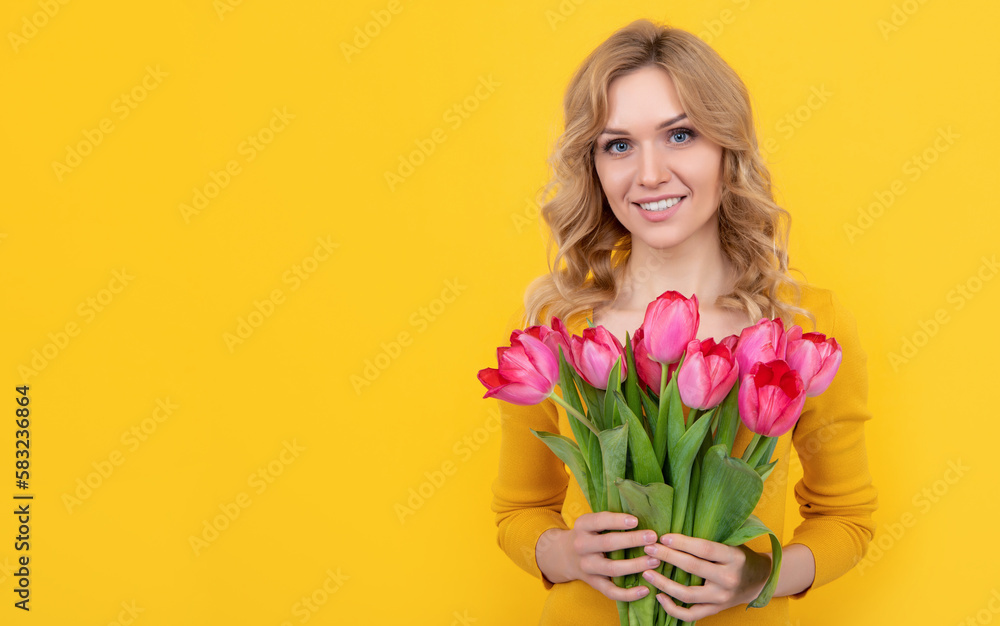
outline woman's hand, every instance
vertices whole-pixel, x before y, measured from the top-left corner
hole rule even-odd
[[[625,590],[613,584],[612,577],[637,573],[660,566],[660,560],[651,556],[643,556],[632,559],[614,560],[608,559],[604,554],[613,551],[656,544],[656,534],[650,530],[637,530],[626,532],[603,532],[610,530],[626,530],[636,527],[638,521],[634,516],[618,513],[600,512],[584,514],[577,518],[571,530],[549,529],[542,534],[536,546],[536,561],[545,578],[554,583],[582,580],[612,600],[621,601],[635,601],[647,595],[649,591],[643,584]]]
[[[733,547],[718,543],[677,534],[666,534],[661,539],[661,543],[646,546],[645,550],[647,554],[705,580],[702,586],[684,586],[654,571],[646,571],[643,575],[645,579],[663,592],[655,596],[668,614],[684,621],[693,622],[731,607],[753,601],[761,591],[769,576],[771,565],[770,555],[757,553],[744,546]],[[681,607],[680,603],[692,604],[687,608]]]

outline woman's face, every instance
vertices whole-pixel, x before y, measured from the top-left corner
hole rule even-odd
[[[687,119],[670,75],[659,67],[647,66],[617,78],[610,85],[608,95],[608,118],[604,130],[595,143],[595,165],[603,190],[616,217],[632,235],[632,246],[645,245],[655,249],[710,250],[718,246],[718,209],[721,199],[722,147],[699,134]]]

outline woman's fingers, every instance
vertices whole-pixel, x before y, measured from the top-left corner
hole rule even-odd
[[[645,552],[652,557],[657,558],[671,565],[673,565],[690,574],[698,576],[704,579],[710,579],[714,568],[716,564],[712,562],[704,560],[685,552],[681,551],[659,544],[645,546]]]
[[[731,563],[741,554],[739,550],[723,544],[679,534],[666,534],[661,539],[662,544],[674,549],[697,557],[703,560],[719,563]]]
[[[613,532],[598,534],[591,533],[579,535],[577,547],[581,553],[592,552],[599,552],[606,553],[629,548],[652,545],[657,542],[656,534],[650,530],[643,531]]]
[[[582,568],[586,573],[608,577],[622,576],[641,572],[645,570],[658,567],[661,563],[658,559],[647,556],[643,556],[631,559],[614,560],[605,558],[601,555],[596,554],[582,560]]]
[[[638,521],[634,516],[619,513],[605,512],[586,514],[580,516],[574,524],[575,528],[592,532],[600,532],[606,530],[627,530],[636,528]]]
[[[676,582],[654,570],[650,570],[643,573],[643,578],[648,582],[672,598],[678,601],[690,604],[709,603],[714,601],[712,590],[705,586],[687,586]]]
[[[649,589],[642,584],[629,588],[621,588],[616,586],[609,578],[596,576],[584,580],[592,587],[612,600],[629,602],[638,600],[648,595]]]
[[[656,595],[656,599],[663,607],[667,614],[686,622],[693,622],[716,613],[708,608],[711,605],[701,604],[697,604],[689,608],[680,607],[667,595],[661,593]]]

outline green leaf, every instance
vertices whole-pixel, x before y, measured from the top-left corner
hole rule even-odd
[[[771,570],[768,579],[760,593],[755,600],[748,604],[748,608],[760,608],[767,605],[772,597],[777,585],[782,558],[782,547],[780,542],[773,532],[769,532],[772,550],[772,559]]]
[[[638,529],[651,529],[659,536],[669,532],[673,502],[673,487],[661,482],[644,485],[630,479],[623,479],[615,482],[620,493],[624,512],[634,515],[639,521]]]
[[[688,498],[690,487],[690,477],[694,459],[707,433],[712,420],[711,413],[706,413],[676,440],[669,454],[671,480],[675,490],[675,502],[673,512],[672,532],[681,532],[688,504]]]
[[[608,424],[612,427],[618,426],[622,423],[619,418],[619,413],[614,398],[614,394],[616,391],[620,392],[621,384],[620,375],[621,359],[619,358],[609,373],[609,377],[605,388],[604,403],[604,412]]]
[[[719,425],[713,441],[716,445],[721,443],[726,445],[726,454],[731,455],[737,432],[741,421],[738,408],[738,396],[739,382],[737,382],[718,408],[720,414]]]
[[[628,435],[628,426],[624,424],[615,428],[602,431],[599,436],[601,450],[604,469],[605,487],[608,505],[607,510],[614,512],[621,512],[620,500],[617,489],[613,486],[617,480],[624,477],[625,470]]]
[[[659,407],[656,426],[654,430],[654,450],[661,465],[665,463],[668,455],[668,441],[677,442],[684,433],[684,424],[683,407],[677,386],[676,371],[674,376],[670,379],[662,396],[659,400]]]
[[[618,404],[619,411],[624,421],[628,426],[629,449],[631,453],[633,474],[636,481],[644,484],[664,482],[662,472],[648,437],[637,416],[632,412],[619,392],[614,392],[614,397]]]
[[[584,493],[588,497],[588,501],[593,511],[595,497],[587,464],[577,444],[567,437],[557,434],[532,430],[533,434],[546,444],[553,453],[569,467]]]
[[[776,465],[778,461],[776,460],[768,464],[757,467],[755,470],[761,477],[762,480],[766,481]]]
[[[756,516],[751,514],[744,523],[729,536],[721,542],[726,545],[733,546],[740,546],[755,538],[771,532],[771,530]]]
[[[634,359],[634,355],[630,335],[626,332],[625,350],[626,364],[626,378],[624,386],[624,393],[628,406],[634,414],[642,418],[642,405],[640,399],[639,379]],[[647,420],[640,420],[645,424]]]
[[[703,460],[700,488],[696,505],[697,513],[693,530],[694,536],[712,541],[721,542],[744,524],[758,503],[763,491],[763,481],[756,471],[740,459],[729,457],[725,451],[725,444],[717,444],[708,449]]]
[[[643,409],[645,413],[645,422],[648,426],[652,440],[655,436],[655,428],[658,417],[659,408],[658,404],[658,400],[653,398],[644,390],[640,386],[639,394]]]
[[[603,405],[599,397],[598,391],[588,383],[578,374],[576,374],[577,383],[582,393],[582,396],[587,406],[587,415],[598,430],[604,430],[608,428],[604,414]]]
[[[661,482],[643,485],[631,480],[625,479],[615,482],[621,496],[623,511],[635,516],[639,521],[637,529],[651,529],[659,536],[669,531],[673,498],[673,488]],[[631,603],[630,610],[634,610],[635,620],[631,623],[641,625],[653,625],[657,604],[655,597],[659,590],[642,578],[641,583],[650,590],[646,597]]]
[[[607,493],[605,487],[605,480],[601,446],[595,437],[595,445],[591,446],[588,459],[590,471],[591,489],[595,495],[594,500],[591,504],[591,510],[595,512],[607,510]]]
[[[567,360],[560,345],[559,352],[560,384],[563,400],[579,412],[585,414],[582,401],[577,386],[577,380],[578,376]],[[584,459],[590,459],[590,448],[597,445],[594,435],[591,430],[572,415],[567,415],[570,426]]]

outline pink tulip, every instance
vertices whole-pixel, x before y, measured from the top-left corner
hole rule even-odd
[[[558,361],[560,347],[566,359],[572,365],[573,362],[570,345],[569,334],[563,322],[554,316],[552,319],[552,327],[541,325],[532,326],[524,330],[516,329],[512,332],[511,341],[517,336],[523,333],[528,334],[543,342],[552,352]]]
[[[735,351],[735,356],[739,366],[740,378],[750,372],[753,366],[760,361],[766,363],[778,359],[784,359],[786,352],[786,338],[784,328],[780,319],[774,320],[763,318],[754,325],[743,329],[740,335]]]
[[[711,337],[703,341],[693,340],[688,344],[684,361],[677,380],[681,398],[687,407],[706,410],[719,405],[730,391],[737,380],[737,365],[734,357],[725,343],[717,344]]]
[[[517,405],[532,405],[540,403],[550,395],[559,379],[558,361],[547,346],[535,337],[526,332],[512,335],[511,346],[498,348],[498,369],[488,368],[479,371],[478,376],[480,381],[488,390],[483,398],[494,397]]]
[[[801,414],[806,397],[804,386],[801,377],[782,360],[773,360],[767,363],[757,362],[748,373],[742,376],[738,393],[738,404],[740,416],[745,425],[753,432],[768,437],[777,437],[787,432],[794,426]]]
[[[689,342],[695,338],[700,320],[697,297],[694,295],[689,299],[674,291],[667,291],[647,306],[642,326],[648,351],[652,358],[662,364],[670,364],[679,360]]]
[[[808,397],[818,396],[827,389],[839,368],[842,358],[841,348],[834,338],[828,338],[822,333],[802,333],[802,329],[796,325],[787,334],[787,352],[786,359],[790,367],[798,372],[802,378]]]
[[[621,358],[620,376],[623,381],[627,374],[623,349],[618,339],[603,326],[598,326],[584,329],[582,337],[574,335],[570,339],[574,366],[587,383],[598,389],[606,389],[609,377],[617,359]]]
[[[632,339],[633,355],[640,380],[658,396],[660,392],[661,378],[663,367],[660,363],[652,359],[646,347],[644,337],[644,331],[641,326],[635,333]],[[675,372],[677,367],[677,362],[670,364],[668,371],[668,382]]]
[[[729,349],[731,354],[735,355],[735,351],[739,340],[739,336],[735,335],[731,335],[724,338],[720,343],[720,345],[724,345]]]

